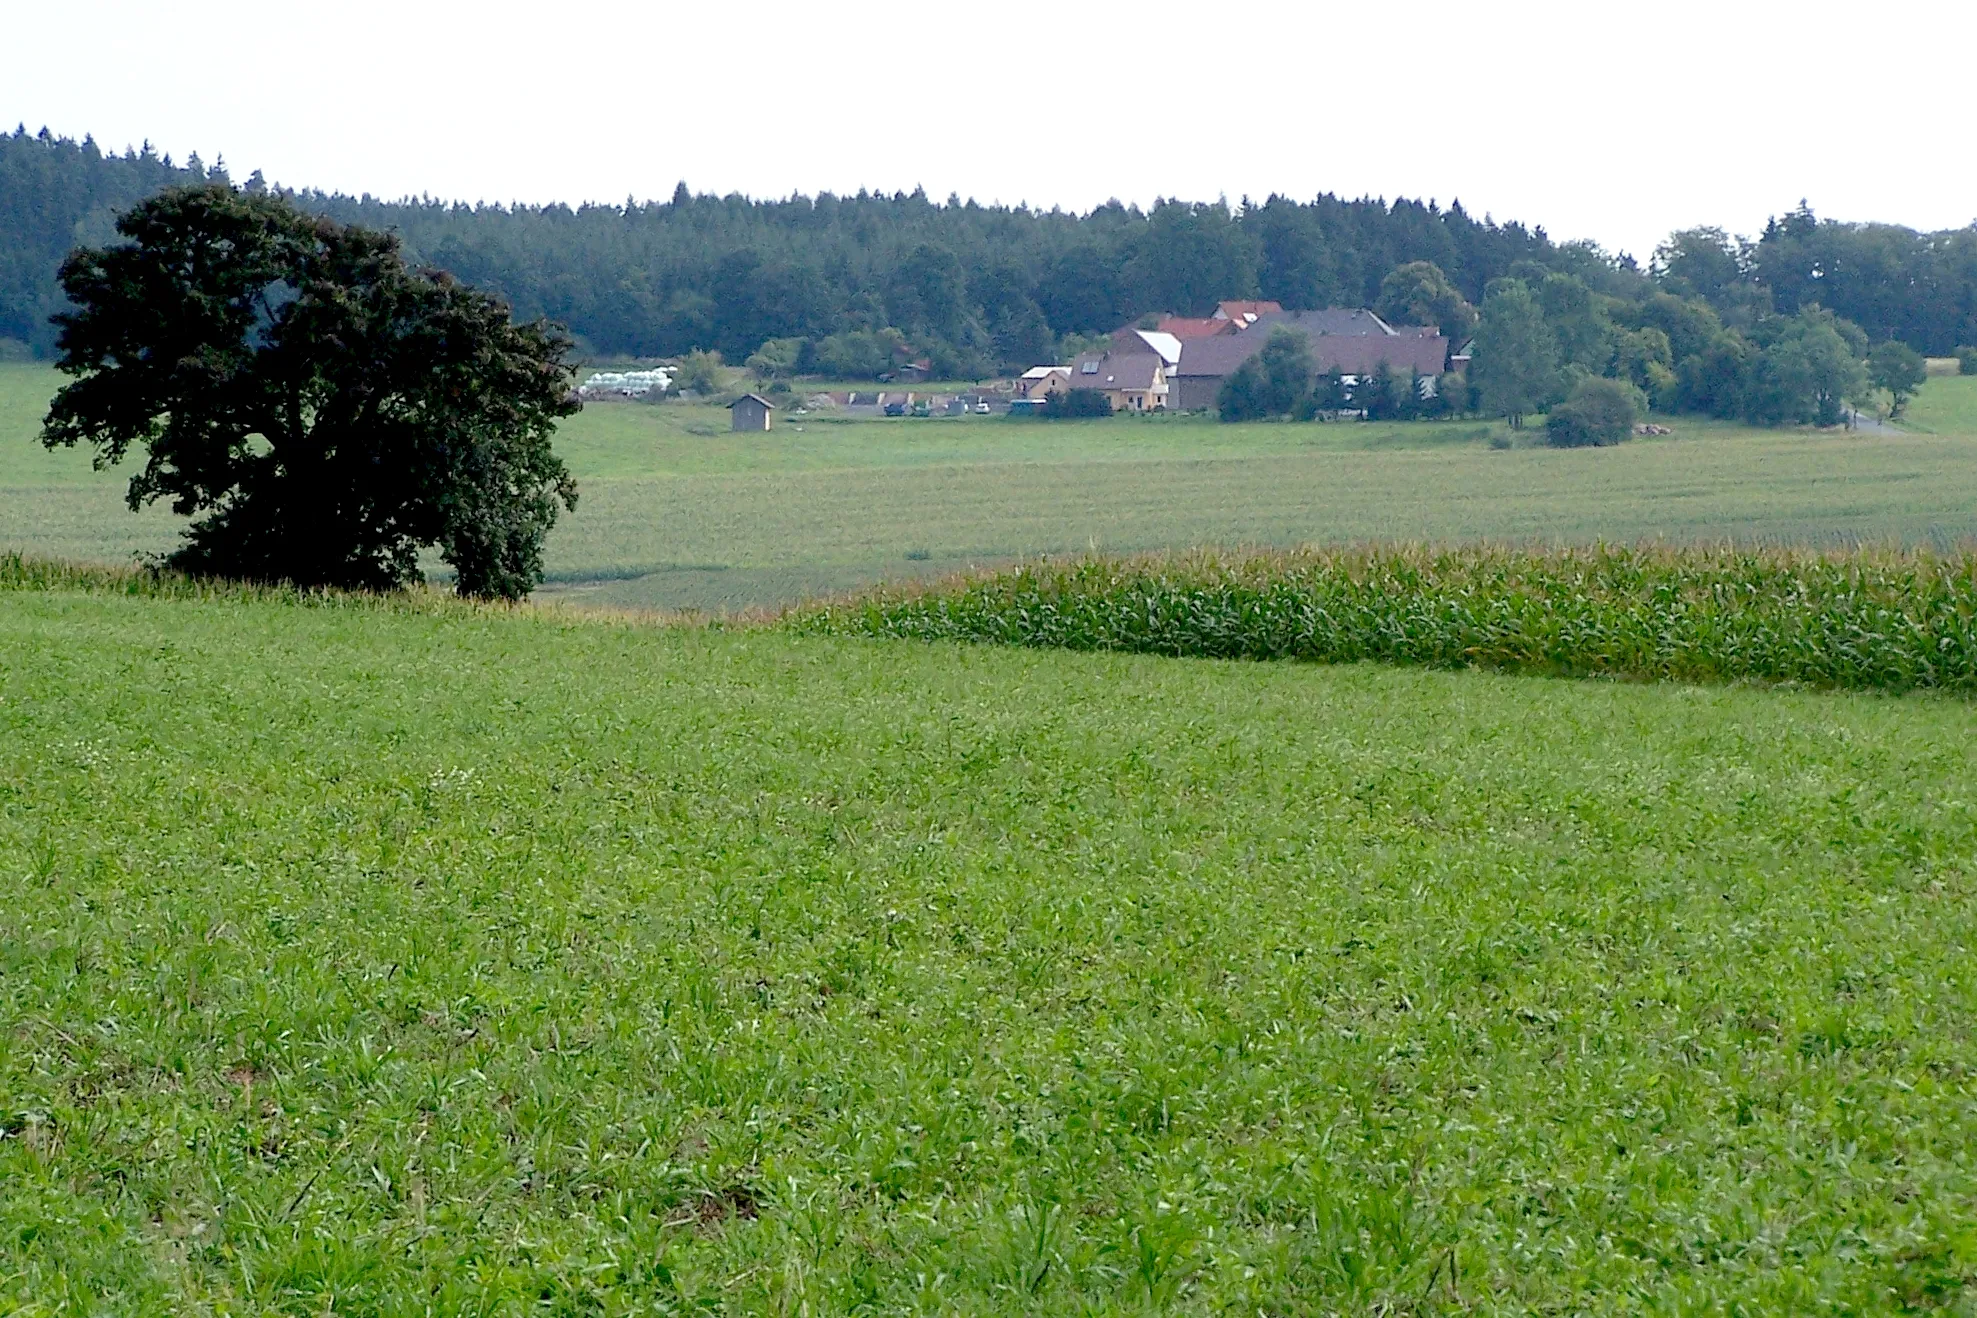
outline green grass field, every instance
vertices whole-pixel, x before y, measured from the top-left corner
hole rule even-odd
[[[1977,1303],[1976,709],[1954,701],[1069,654],[675,628],[428,603],[183,600],[17,589],[0,597],[0,1309],[17,1313],[1826,1313],[1971,1312]]]
[[[1977,435],[1977,377],[1959,375],[1931,378],[1907,407],[1902,422],[1912,430],[1935,434]]]
[[[1224,425],[1182,418],[1088,423],[1014,423],[995,418],[803,423],[762,436],[733,436],[716,408],[595,404],[567,425],[561,446],[582,485],[582,506],[551,538],[547,595],[580,603],[641,608],[727,608],[782,604],[817,593],[1044,554],[1183,548],[1204,543],[1280,546],[1378,539],[1554,541],[1717,540],[1833,544],[1865,539],[1948,545],[1977,535],[1977,380],[1933,379],[1914,403],[1914,417],[1940,433],[1885,436],[1751,431],[1681,419],[1675,435],[1599,451],[1489,450],[1482,425]],[[0,548],[115,562],[172,544],[173,519],[155,509],[135,518],[121,508],[122,476],[90,472],[85,454],[44,454],[31,441],[58,378],[48,367],[0,366]]]

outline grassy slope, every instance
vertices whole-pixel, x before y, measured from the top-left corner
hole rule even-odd
[[[1884,438],[1753,432],[1681,420],[1678,435],[1596,452],[1488,451],[1479,426],[1227,426],[1187,420],[1029,425],[986,419],[807,424],[763,439],[731,436],[716,409],[598,405],[569,424],[562,444],[584,487],[583,504],[550,541],[551,593],[606,604],[721,607],[785,601],[818,591],[1042,553],[1392,538],[1606,540],[1739,538],[1816,543],[1860,537],[1945,542],[1977,535],[1977,418],[1939,434]],[[0,546],[111,559],[171,544],[171,518],[155,510],[139,519],[122,512],[120,476],[91,473],[82,454],[40,455],[29,441],[56,378],[47,368],[0,367]],[[1925,409],[1957,380],[1932,380],[1914,406]]]
[[[0,1198],[0,1306],[272,1312],[661,1312],[675,1309],[1031,1312],[1153,1307],[1247,1313],[1432,1309],[1779,1312],[1968,1303],[1977,1267],[1977,981],[1973,981],[1976,711],[1961,703],[1055,654],[560,623],[551,616],[0,594]]]
[[[1934,434],[1977,435],[1977,377],[1949,376],[1931,378],[1910,403],[1904,414],[1904,424],[1911,429]]]

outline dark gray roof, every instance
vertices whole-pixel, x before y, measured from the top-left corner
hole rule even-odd
[[[1117,389],[1144,390],[1154,387],[1156,371],[1162,359],[1151,350],[1136,352],[1107,352],[1084,354],[1074,365],[1068,383],[1071,389]],[[1097,370],[1089,372],[1085,369],[1088,364],[1095,365]]]
[[[1248,358],[1261,350],[1269,336],[1268,328],[1260,325],[1241,333],[1184,341],[1180,361],[1174,372],[1175,376],[1225,376],[1233,372]]]
[[[752,401],[769,410],[776,410],[776,405],[759,395],[752,393],[748,393],[743,395],[730,405],[731,409],[746,401]]]
[[[1311,322],[1292,319],[1295,314],[1309,316],[1314,313],[1288,313],[1264,318],[1241,334],[1186,341],[1175,377],[1223,377],[1233,372],[1251,356],[1262,350],[1275,328],[1289,328],[1306,333],[1317,369],[1323,373],[1365,374],[1389,364],[1400,371],[1432,375],[1443,371],[1448,344],[1440,334],[1416,337],[1379,333],[1323,334],[1308,328]]]
[[[1260,318],[1251,328],[1251,332],[1273,325],[1283,325],[1302,330],[1309,335],[1392,335],[1395,331],[1371,311],[1361,308],[1329,308],[1316,310],[1282,312]]]
[[[1316,368],[1323,374],[1370,374],[1387,365],[1404,374],[1439,375],[1445,368],[1448,348],[1446,339],[1438,334],[1431,336],[1328,336],[1311,340]]]
[[[1315,342],[1322,337],[1352,337],[1385,338],[1395,336],[1395,331],[1371,311],[1363,308],[1331,308],[1265,314],[1239,334],[1184,341],[1181,361],[1172,374],[1179,376],[1226,376],[1263,345],[1274,328],[1283,327],[1301,331]]]

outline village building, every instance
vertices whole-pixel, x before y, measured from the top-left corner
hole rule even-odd
[[[1169,379],[1168,407],[1178,411],[1203,411],[1215,408],[1224,380],[1251,357],[1260,352],[1276,329],[1287,328],[1306,334],[1318,374],[1359,377],[1390,369],[1404,376],[1439,377],[1448,367],[1448,341],[1439,334],[1399,334],[1370,311],[1342,309],[1266,314],[1241,333],[1189,341]]]
[[[1442,335],[1429,336],[1314,336],[1311,341],[1315,367],[1320,374],[1365,377],[1389,368],[1403,377],[1419,376],[1428,379],[1438,378],[1448,367],[1448,342]]]
[[[1116,343],[1112,349],[1080,355],[1069,379],[1069,388],[1104,393],[1115,412],[1145,412],[1165,410],[1168,404],[1169,386],[1166,361],[1160,353],[1142,345],[1136,348],[1125,343]]]
[[[1150,351],[1159,356],[1169,370],[1177,364],[1182,353],[1182,340],[1169,333],[1129,328],[1116,331],[1112,334],[1113,351],[1126,353]]]
[[[1028,399],[1032,398],[1041,399],[1054,392],[1058,392],[1068,387],[1068,382],[1072,373],[1072,366],[1040,365],[1029,369],[1016,381],[1016,397]]]
[[[766,432],[772,429],[772,415],[776,406],[755,393],[747,393],[731,405],[731,427],[732,431]]]

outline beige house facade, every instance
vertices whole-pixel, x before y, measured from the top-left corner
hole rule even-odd
[[[1149,412],[1166,410],[1169,387],[1166,362],[1160,354],[1151,350],[1123,351],[1115,349],[1082,355],[1075,364],[1067,382],[1071,389],[1093,390],[1105,394],[1115,412]]]

